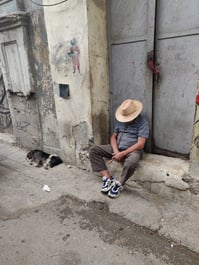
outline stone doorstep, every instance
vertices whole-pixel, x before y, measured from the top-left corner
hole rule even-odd
[[[134,186],[133,181],[138,183],[151,192],[165,196],[169,196],[170,198],[171,193],[177,196],[178,194],[182,195],[182,191],[184,192],[183,196],[186,195],[190,197],[192,193],[195,195],[199,194],[199,181],[188,175],[189,167],[189,161],[177,158],[173,158],[160,155],[148,154],[144,154],[143,158],[140,162],[133,176],[127,182],[128,186]],[[107,166],[114,177],[118,178],[120,174],[122,169],[122,164],[114,161],[113,160],[110,164],[107,160]]]

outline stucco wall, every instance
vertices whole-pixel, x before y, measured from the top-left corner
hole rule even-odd
[[[69,0],[58,5],[43,7],[32,2],[22,1],[6,1],[2,6],[0,16],[5,16],[9,27],[9,20],[19,16],[19,23],[23,24],[23,15],[26,20],[23,26],[26,27],[26,34],[20,36],[27,38],[20,49],[29,58],[29,62],[25,65],[21,63],[22,71],[28,68],[31,82],[30,89],[31,93],[24,94],[15,92],[7,95],[13,123],[13,130],[18,144],[31,148],[39,148],[52,153],[58,153],[66,162],[88,168],[89,163],[88,156],[89,147],[93,143],[105,143],[108,136],[108,125],[109,115],[108,111],[109,99],[106,23],[106,0]],[[12,30],[5,28],[2,36],[12,36],[11,42],[18,39],[20,30],[14,32],[16,36],[13,40]],[[10,91],[10,85],[5,70],[6,84],[6,89]],[[29,82],[29,76],[23,80]],[[21,90],[24,85],[15,88]],[[48,5],[48,0],[41,3]],[[13,70],[16,77],[18,72]],[[22,62],[20,55],[18,60]],[[4,17],[1,21],[3,26]],[[11,63],[9,67],[14,68]],[[21,28],[20,24],[16,26]]]
[[[34,93],[34,86],[32,66],[30,55],[30,48],[28,34],[29,16],[24,12],[19,13],[14,13],[3,16],[0,17],[0,41],[1,45],[0,56],[0,65],[3,75],[3,79],[5,86],[8,100],[8,104],[11,114],[14,134],[18,144],[28,147],[41,147],[41,135],[36,102],[34,97],[30,96],[33,91]]]
[[[43,10],[42,6],[36,5],[29,1],[6,1],[0,5],[0,41],[3,45],[7,42],[16,43],[19,51],[19,63],[22,69],[22,76],[24,80],[22,85],[15,88],[24,90],[23,84],[31,82],[30,87],[32,94],[25,97],[16,93],[7,93],[9,106],[11,113],[14,134],[19,145],[35,149],[35,148],[39,148],[52,153],[59,153],[59,141],[53,87],[51,72],[49,61],[48,45],[45,26]],[[6,69],[4,72],[4,79],[6,87],[6,90],[10,90],[10,81]],[[18,68],[13,59],[9,63],[9,67],[15,69],[16,77],[18,74]],[[29,60],[29,64],[24,62],[24,54]],[[28,71],[29,72],[29,76],[23,74]],[[10,20],[13,24],[13,26],[11,25]]]
[[[31,16],[31,33],[30,31],[32,49],[32,53],[34,65],[35,89],[40,123],[42,138],[42,149],[48,152],[53,153],[59,153],[60,146],[59,145],[59,139],[57,127],[57,119],[56,115],[54,95],[53,84],[50,67],[49,60],[49,56],[48,43],[44,19],[43,9],[34,10]]]
[[[108,128],[106,115],[108,98],[107,95],[108,88],[107,69],[107,49],[105,45],[106,40],[101,40],[106,34],[105,22],[103,21],[105,10],[104,1],[93,1],[77,0],[64,2],[63,4],[51,8],[47,7],[44,9],[45,15],[45,20],[47,31],[49,47],[52,76],[54,82],[55,102],[58,124],[61,152],[65,161],[69,163],[87,167],[88,158],[87,156],[89,147],[95,138],[99,140],[102,129],[97,132],[96,128],[100,127],[98,119],[101,119],[101,128],[104,127],[104,134]],[[60,84],[67,85],[69,89],[70,96],[65,98],[60,96]],[[93,13],[96,18],[92,21],[93,26],[88,25],[88,21],[93,17]]]
[[[92,109],[92,122],[94,138],[95,143],[101,143],[106,144],[108,140],[109,134],[109,80],[108,57],[107,30],[107,25],[106,0],[92,0],[94,1],[87,0],[88,20],[88,27],[89,53],[90,77]]]
[[[13,94],[9,99],[10,101],[10,107],[11,115],[13,119],[13,129],[17,144],[18,144],[25,147],[32,148],[37,148],[42,149],[41,138],[41,133],[37,109],[37,104],[35,99],[31,99],[27,101],[25,97],[17,97],[19,96]]]

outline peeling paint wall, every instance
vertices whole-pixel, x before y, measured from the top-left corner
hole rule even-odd
[[[5,88],[5,84],[3,78],[3,76],[0,68],[0,132],[13,133],[12,122],[11,115],[8,103],[7,94]]]
[[[78,124],[73,126],[72,131],[72,137],[74,138],[75,144],[75,149],[77,161],[77,164],[78,166],[87,168],[88,156],[88,150],[90,146],[90,143],[88,137],[89,132],[88,131],[88,124],[85,122],[81,122]]]
[[[13,130],[17,143],[23,146],[32,148],[33,147],[41,147],[41,133],[37,109],[34,96],[31,96],[35,89],[34,85],[33,74],[31,66],[32,66],[29,49],[30,48],[28,39],[28,28],[29,18],[28,13],[15,11],[15,13],[9,14],[0,17],[0,41],[1,45],[0,56],[0,65],[2,72],[6,91],[6,95],[8,100],[8,104],[11,115],[13,127]]]
[[[52,74],[53,80],[55,83],[55,99],[60,141],[61,151],[64,157],[65,161],[71,164],[76,164],[76,150],[80,144],[77,139],[74,138],[73,133],[73,127],[82,122],[86,123],[88,128],[87,141],[92,135],[92,129],[90,123],[90,90],[89,77],[88,54],[87,30],[86,7],[84,0],[76,0],[74,1],[68,1],[60,5],[54,6],[51,8],[45,8],[45,19],[48,36]],[[81,72],[78,71],[74,72],[72,58],[70,55],[70,50],[72,46],[71,41],[75,39],[80,51],[79,59],[80,69]],[[69,87],[70,96],[67,98],[60,97],[60,84],[67,84]]]
[[[6,1],[1,4],[0,17],[6,16],[0,19],[0,23],[3,25],[4,21],[18,16],[22,14],[30,18],[26,26],[27,40],[25,40],[23,45],[21,45],[19,49],[28,55],[30,66],[29,73],[33,81],[30,87],[32,93],[30,96],[26,97],[17,93],[7,93],[9,106],[13,123],[13,130],[18,144],[31,148],[39,148],[52,153],[59,153],[60,148],[59,143],[58,131],[54,97],[54,93],[51,72],[49,61],[48,44],[45,26],[43,8],[29,1],[16,0],[14,1]],[[6,25],[5,29],[1,28],[0,42],[4,44],[4,39],[7,40],[17,42],[18,45],[19,34],[21,34],[21,39],[25,39],[24,33],[20,30],[21,26],[17,23],[13,30],[8,30]],[[19,55],[19,61],[21,64],[22,68],[26,69],[27,65],[23,63],[23,58]],[[7,81],[6,89],[10,90],[10,83]],[[24,78],[25,82],[27,82],[29,78]]]
[[[59,154],[65,162],[78,165],[83,168],[89,168],[88,149],[94,143],[105,143],[108,137],[109,103],[109,96],[107,35],[106,28],[106,0],[69,0],[58,5],[44,7],[37,5],[30,1],[14,0],[16,1],[6,1],[3,7],[0,11],[0,16],[8,16],[12,13],[17,15],[22,13],[30,19],[27,25],[27,40],[22,47],[28,56],[30,65],[29,73],[32,80],[30,88],[27,92],[27,97],[14,91],[8,95],[8,101],[13,122],[13,131],[18,143],[26,147],[33,148],[39,148],[49,152]],[[43,0],[42,4],[49,4],[47,0]],[[9,82],[7,82],[7,89],[10,90]],[[14,35],[7,32],[9,36]],[[17,38],[18,34],[15,32]]]
[[[84,167],[88,167],[88,150],[93,140],[101,141],[102,126],[104,130],[102,136],[107,134],[108,122],[108,114],[107,110],[108,100],[108,84],[106,35],[105,10],[105,1],[97,1],[75,0],[63,3],[52,8],[45,8],[45,19],[48,37],[51,64],[52,76],[54,84],[55,100],[61,152],[66,162]],[[69,91],[69,95],[65,97],[61,97],[60,85],[65,85]],[[94,16],[96,20],[92,20]],[[102,117],[104,119],[99,121]]]
[[[13,118],[13,124],[14,136],[15,134],[17,144],[27,147],[32,148],[38,148],[42,149],[41,138],[41,133],[40,126],[38,120],[38,114],[37,110],[36,101],[34,98],[28,100],[24,97],[17,97],[19,96],[13,94],[10,99],[11,103],[10,102],[11,110],[11,115]]]
[[[50,67],[49,60],[48,42],[46,32],[45,26],[43,9],[35,10],[31,17],[31,24],[32,32],[31,36],[32,40],[32,49],[34,61],[34,66],[36,85],[36,95],[42,134],[42,142],[44,150],[53,153],[59,153],[60,146],[59,145],[59,139],[57,127],[57,119],[56,115],[54,95],[53,84]]]

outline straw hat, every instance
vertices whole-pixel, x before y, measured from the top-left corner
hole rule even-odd
[[[143,106],[141,102],[137,100],[127,99],[126,100],[122,102],[122,103],[117,109],[115,113],[115,116],[118,121],[123,122],[129,122],[133,120],[141,113]]]

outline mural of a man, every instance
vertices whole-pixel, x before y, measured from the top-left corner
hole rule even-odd
[[[73,73],[77,73],[76,72],[77,69],[80,74],[80,64],[79,60],[80,50],[78,44],[77,46],[77,41],[74,37],[70,42],[71,46],[70,47],[70,52],[69,50],[68,54],[71,58],[73,66]]]

